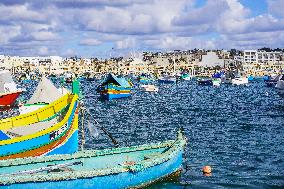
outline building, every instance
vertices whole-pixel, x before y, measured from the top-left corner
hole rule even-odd
[[[251,64],[258,63],[258,64],[265,63],[276,63],[280,61],[281,59],[281,52],[269,52],[253,50],[245,50],[244,53],[243,58],[243,62],[247,64]]]

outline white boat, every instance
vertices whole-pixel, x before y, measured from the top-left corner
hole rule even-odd
[[[144,91],[151,92],[158,92],[158,87],[157,87],[154,85],[141,85],[141,87],[142,87]]]
[[[213,78],[212,80],[213,86],[218,87],[219,87],[221,83],[221,79],[219,78]]]
[[[283,99],[284,97],[284,77],[282,74],[281,78],[277,81],[276,87],[275,85],[276,90],[280,97],[281,96]]]
[[[248,83],[248,78],[246,77],[237,77],[231,80],[231,81],[233,85],[247,85]]]
[[[163,77],[159,77],[158,80],[159,83],[176,83],[176,77],[174,76],[165,76]]]

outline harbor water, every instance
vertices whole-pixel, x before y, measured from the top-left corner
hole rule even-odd
[[[174,139],[178,128],[183,127],[188,141],[184,156],[183,171],[179,180],[160,182],[148,187],[153,189],[168,188],[278,188],[284,187],[284,102],[272,88],[267,88],[262,81],[253,82],[246,86],[221,85],[218,89],[211,86],[199,86],[193,81],[186,81],[175,84],[169,84],[159,85],[159,93],[149,93],[141,91],[137,82],[130,98],[107,101],[100,99],[96,91],[99,81],[82,81],[81,85],[84,104],[88,110],[97,121],[112,134],[121,146],[135,145],[162,141],[168,139]],[[94,121],[86,115],[85,120],[85,149],[100,149],[113,146],[110,139],[94,126]],[[204,165],[211,165],[212,171],[212,176],[204,176],[201,170]],[[27,84],[27,98],[32,92],[35,85]]]

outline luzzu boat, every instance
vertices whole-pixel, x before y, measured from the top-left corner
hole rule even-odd
[[[130,93],[132,88],[130,82],[128,81],[124,78],[119,78],[112,74],[109,74],[105,81],[99,86],[97,90],[101,95],[104,98],[108,100],[112,100],[113,99],[129,97],[132,94]]]
[[[101,150],[89,150],[83,151],[70,155],[57,155],[42,157],[20,159],[0,161],[0,186],[16,189],[29,188],[33,189],[54,188],[90,188],[95,189],[132,188],[143,187],[161,179],[177,175],[181,172],[182,166],[182,156],[186,140],[180,130],[176,139],[160,143]]]
[[[68,93],[53,102],[46,105],[34,111],[21,115],[0,120],[0,159],[5,159],[20,158],[24,157],[45,155],[60,154],[73,153],[77,151],[78,141],[78,86],[74,85],[73,87],[76,92],[75,94]]]
[[[154,79],[153,79],[148,76],[144,74],[142,74],[142,75],[138,77],[138,79],[140,83],[144,83],[144,84],[148,83],[152,81],[154,81]]]

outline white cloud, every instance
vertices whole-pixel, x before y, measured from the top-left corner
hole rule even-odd
[[[81,45],[92,46],[96,46],[102,44],[102,42],[100,40],[92,38],[89,38],[81,40],[79,44]]]
[[[40,47],[38,51],[38,54],[42,56],[43,56],[49,55],[49,49],[47,47],[43,46],[44,47]]]
[[[136,39],[132,37],[127,37],[127,38],[116,42],[116,48],[119,49],[127,49],[131,48],[130,49],[135,47],[136,45]]]
[[[71,57],[76,55],[76,53],[74,49],[67,49],[67,50],[63,52],[63,56],[67,57]]]

